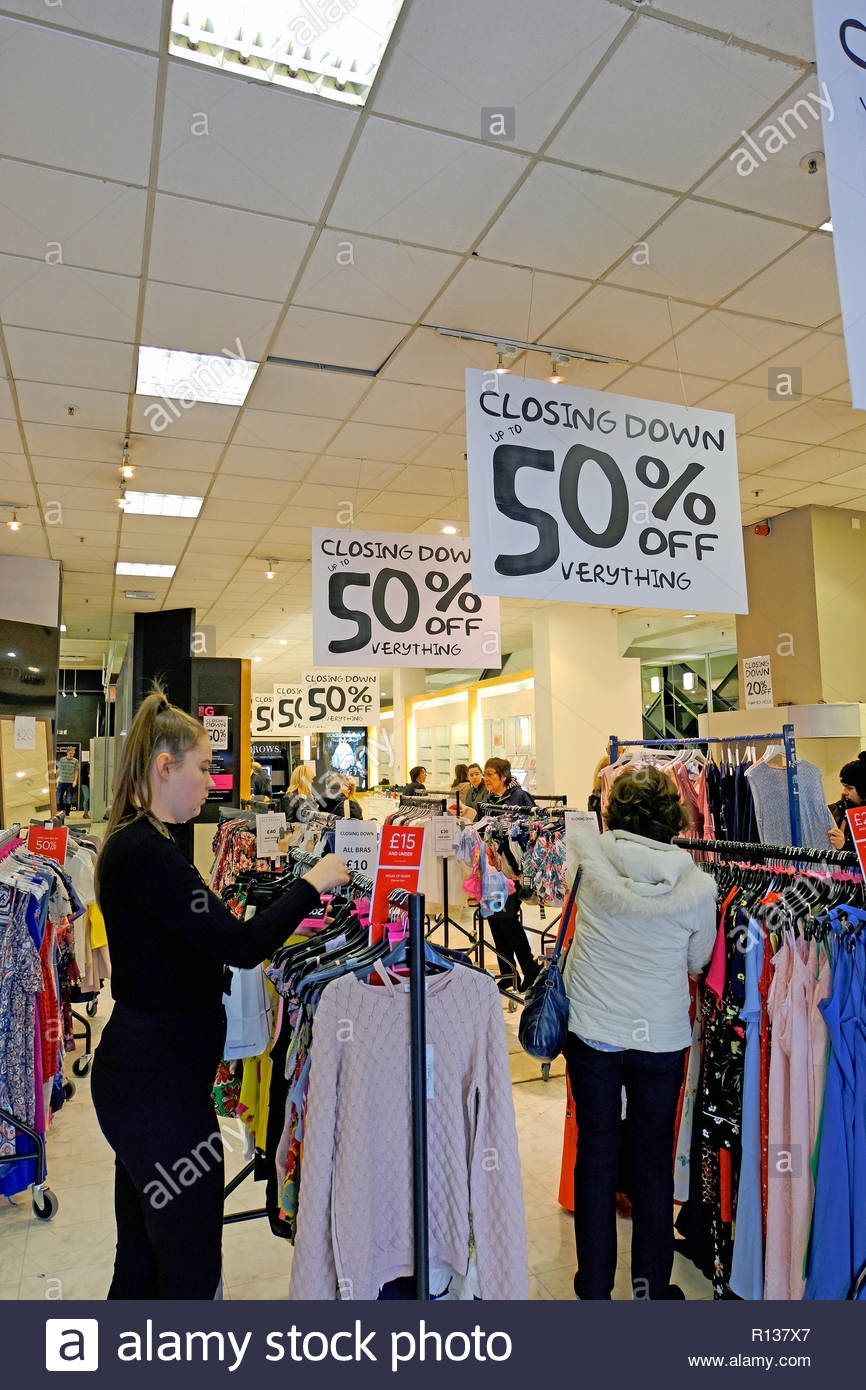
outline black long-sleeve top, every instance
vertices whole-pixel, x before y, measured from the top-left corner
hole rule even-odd
[[[100,868],[99,902],[105,921],[112,968],[112,994],[116,1002],[131,1009],[164,1014],[209,1012],[220,1007],[224,990],[224,966],[250,968],[271,956],[320,901],[319,893],[306,880],[297,880],[276,902],[246,923],[236,918],[206,884],[172,839],[165,837],[149,819],[142,818],[115,832],[106,846]]]

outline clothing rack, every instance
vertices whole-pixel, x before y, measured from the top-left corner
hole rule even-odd
[[[784,748],[788,788],[789,810],[792,838],[795,844],[802,839],[802,824],[800,812],[798,770],[794,728],[793,724],[785,723],[780,733],[738,735],[684,739],[624,740],[612,734],[609,739],[610,765],[615,764],[619,756],[619,750],[630,747],[667,748],[699,747],[710,744],[753,743],[768,743],[781,740]]]
[[[408,948],[410,996],[410,1060],[412,1127],[414,1259],[415,1300],[429,1301],[429,1215],[427,1117],[426,991],[424,975],[425,951],[424,921],[425,917],[425,897],[418,893],[409,895],[409,937]]]
[[[826,864],[847,868],[857,868],[859,863],[857,854],[851,851],[834,849],[824,850],[786,846],[774,846],[742,842],[693,839],[682,836],[673,839],[673,845],[695,852],[711,852],[727,858],[753,858]]]
[[[450,916],[448,874],[448,858],[442,856],[442,899],[443,911],[430,926],[430,936],[439,926],[443,926],[445,947],[449,947],[449,930],[452,926],[469,940],[471,950],[478,946],[475,937]],[[424,808],[432,815],[445,815],[447,810],[448,795],[443,793],[439,796],[428,794],[417,796],[400,794],[397,810],[417,808]]]

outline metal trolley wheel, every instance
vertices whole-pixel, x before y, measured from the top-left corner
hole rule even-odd
[[[48,1221],[53,1219],[59,1209],[59,1199],[48,1186],[36,1185],[32,1188],[34,1194],[32,1204],[33,1213],[39,1220]]]

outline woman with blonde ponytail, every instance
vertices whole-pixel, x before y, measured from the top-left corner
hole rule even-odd
[[[252,967],[271,956],[319,902],[321,893],[349,881],[346,866],[334,855],[324,857],[276,902],[247,923],[239,921],[211,891],[171,837],[171,827],[196,817],[211,787],[209,738],[202,724],[172,704],[157,686],[139,707],[126,738],[115,783],[114,799],[97,867],[98,896],[106,926],[111,957],[114,1006],[94,1058],[91,1092],[100,1127],[115,1153],[116,1258],[109,1299],[212,1299],[220,1294],[224,1174],[222,1145],[211,1090],[225,1042],[226,1020],[222,999],[230,966]]]

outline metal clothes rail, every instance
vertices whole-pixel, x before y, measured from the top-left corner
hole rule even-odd
[[[817,863],[846,868],[857,868],[859,863],[857,854],[851,851],[830,849],[822,850],[799,847],[766,845],[747,842],[705,840],[679,836],[672,841],[674,845],[695,852],[710,852],[726,858],[739,858],[764,859],[803,863]]]
[[[435,919],[427,935],[432,935],[439,925],[443,927],[445,948],[449,947],[449,933],[452,926],[468,940],[470,944],[467,950],[475,950],[478,944],[476,938],[450,916],[448,873],[448,858],[442,855],[442,914]],[[437,797],[430,793],[418,796],[400,794],[398,806],[398,811],[405,809],[426,809],[429,814],[442,815],[446,814],[448,797],[444,793]]]
[[[684,739],[624,740],[612,734],[609,738],[610,761],[613,765],[617,760],[620,749],[631,747],[666,748],[700,747],[711,744],[754,743],[782,741],[785,755],[792,840],[795,845],[802,839],[802,823],[800,811],[798,769],[794,728],[793,724],[784,724],[781,732]]]

